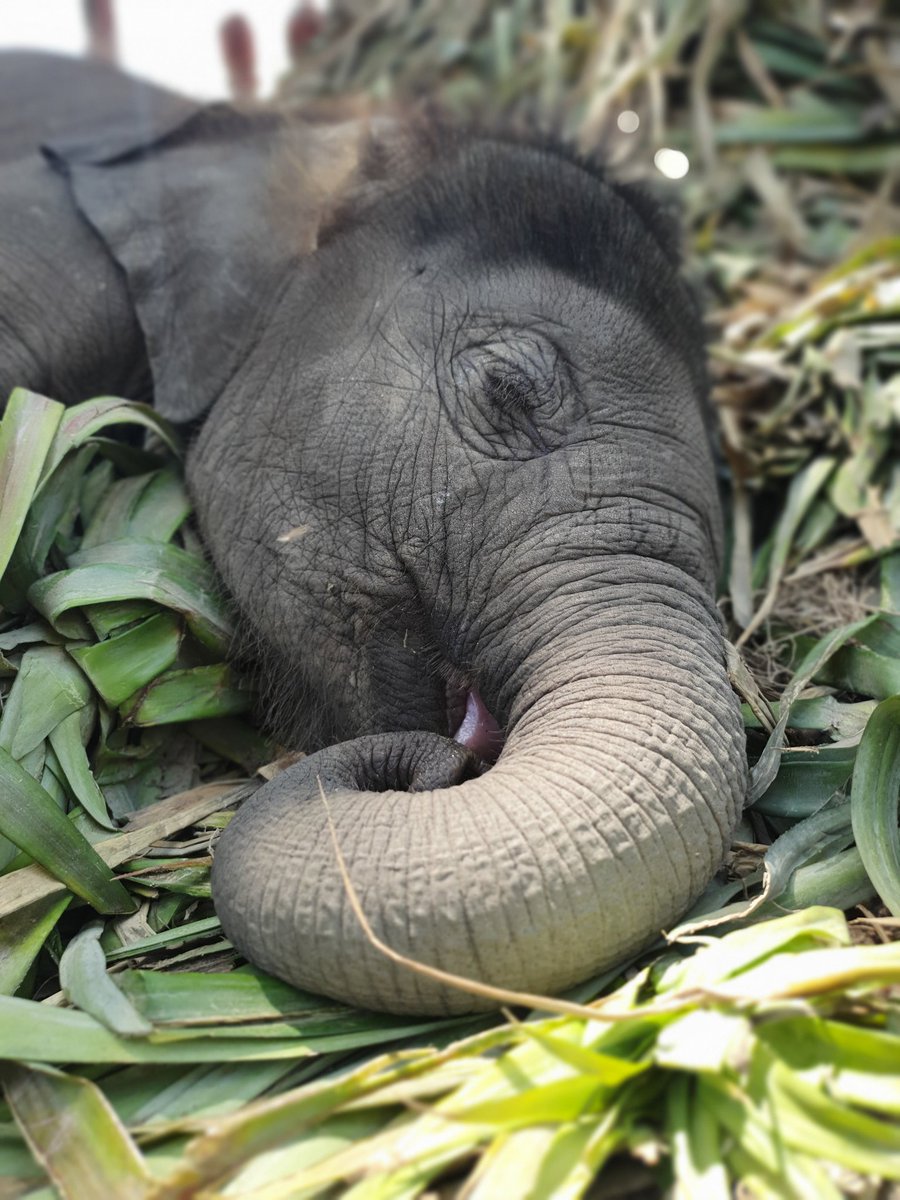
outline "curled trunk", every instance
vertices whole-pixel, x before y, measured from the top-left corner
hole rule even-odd
[[[471,764],[458,746],[434,734],[383,734],[332,747],[290,768],[246,803],[219,842],[213,875],[214,897],[227,934],[255,964],[299,986],[368,1008],[415,1013],[455,1013],[491,1006],[473,996],[445,988],[391,962],[368,942],[347,900],[319,787],[321,779],[340,846],[364,911],[376,932],[394,950],[444,970],[516,990],[555,994],[629,955],[673,923],[703,890],[723,858],[740,811],[746,772],[740,716],[722,665],[722,640],[714,610],[700,588],[682,573],[656,564],[577,609],[562,594],[509,626],[510,643],[531,648],[493,691],[511,730],[502,757],[487,774],[469,778]]]

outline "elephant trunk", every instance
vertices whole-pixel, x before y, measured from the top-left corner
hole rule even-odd
[[[520,991],[554,994],[629,956],[679,917],[706,886],[723,857],[742,805],[746,769],[739,711],[723,670],[722,637],[712,605],[702,586],[674,567],[635,558],[618,580],[578,594],[562,592],[519,615],[487,646],[482,692],[508,720],[509,737],[500,759],[487,773],[474,777],[469,752],[434,733],[379,734],[331,747],[288,769],[243,806],[218,843],[213,874],[214,898],[227,935],[254,963],[295,985],[361,1006],[401,1013],[458,1013],[493,1006],[483,1000],[443,986],[391,961],[371,945],[353,912],[336,856],[329,816],[361,906],[377,935],[394,950],[445,971]],[[530,648],[512,667],[503,641]]]

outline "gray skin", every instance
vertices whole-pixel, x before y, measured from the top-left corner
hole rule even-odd
[[[387,1012],[452,1013],[494,1006],[394,963],[371,945],[350,905],[335,844],[372,928],[393,950],[444,971],[519,991],[556,993],[639,950],[688,908],[721,863],[745,795],[745,760],[739,710],[728,683],[713,590],[721,553],[721,519],[705,417],[702,337],[663,219],[650,202],[556,148],[393,121],[374,128],[305,126],[268,116],[206,111],[95,66],[68,72],[116,108],[115,127],[97,117],[49,130],[49,162],[25,151],[0,184],[0,231],[22,213],[21,192],[40,197],[45,224],[60,247],[52,271],[32,240],[0,281],[0,313],[0,386],[23,384],[73,400],[103,389],[142,396],[151,384],[158,409],[195,430],[187,472],[204,541],[240,615],[242,655],[257,663],[271,721],[291,743],[316,750],[245,802],[216,847],[212,894],[227,934],[253,963],[303,988]],[[506,738],[498,761],[486,768],[495,722]],[[46,137],[47,111],[33,121],[36,142]],[[466,703],[478,719],[457,733]],[[11,74],[0,58],[0,99]]]

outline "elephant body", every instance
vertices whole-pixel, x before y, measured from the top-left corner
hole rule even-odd
[[[40,98],[41,56],[0,56],[0,97],[35,94],[29,137],[0,125],[0,303],[0,388],[24,385],[70,401],[106,390],[153,401],[163,414],[195,431],[186,468],[202,535],[240,616],[243,652],[256,662],[270,723],[312,754],[263,787],[236,815],[216,849],[212,892],[227,934],[251,961],[297,985],[364,1006],[399,1012],[465,1012],[490,1003],[393,963],[371,944],[351,904],[341,862],[374,932],[393,950],[449,973],[524,992],[557,992],[638,950],[687,909],[720,865],[742,805],[746,771],[739,710],[726,678],[714,587],[721,551],[721,520],[707,426],[702,330],[666,222],[654,203],[553,143],[398,119],[319,125],[274,113],[200,107],[99,66],[65,62],[54,102]],[[78,115],[77,89],[89,89],[92,111]]]

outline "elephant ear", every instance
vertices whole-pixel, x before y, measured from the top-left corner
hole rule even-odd
[[[242,113],[223,105],[200,109],[145,126],[120,127],[97,138],[81,137],[53,142],[43,149],[50,162],[68,177],[75,202],[123,270],[144,337],[153,380],[156,406],[165,417],[178,422],[192,421],[208,410],[242,361],[297,259],[315,248],[319,230],[337,195],[357,168],[367,132],[363,121],[334,126],[303,125],[275,113]]]

